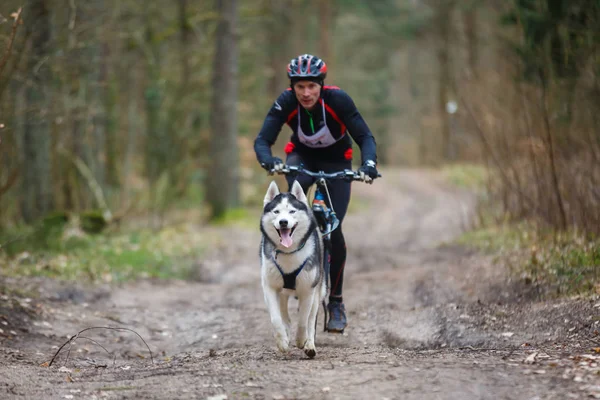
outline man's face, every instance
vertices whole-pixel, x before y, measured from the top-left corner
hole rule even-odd
[[[321,85],[315,82],[306,80],[295,82],[294,87],[294,91],[298,101],[305,109],[310,110],[314,108],[318,101],[320,95]]]

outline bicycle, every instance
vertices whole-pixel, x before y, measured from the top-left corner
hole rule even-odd
[[[324,248],[323,260],[325,276],[330,280],[331,233],[338,228],[340,222],[333,208],[327,185],[327,180],[363,181],[359,173],[349,169],[331,173],[326,173],[323,171],[313,172],[301,166],[284,165],[282,169],[277,170],[273,169],[269,170],[269,175],[279,174],[282,175],[296,175],[303,174],[315,178],[316,187],[311,206],[314,215],[323,238]],[[327,322],[328,312],[325,300],[322,303],[324,311],[324,331],[327,331]],[[380,173],[377,177],[381,177]]]

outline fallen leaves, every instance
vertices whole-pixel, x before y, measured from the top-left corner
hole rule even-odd
[[[534,364],[536,360],[537,352],[530,354],[524,361],[524,363],[529,364]]]
[[[222,395],[210,396],[209,398],[208,396],[206,400],[227,400],[228,398],[228,396],[224,394],[220,394]]]
[[[600,399],[600,385],[590,385],[583,388],[583,389],[588,393],[589,397],[596,399]]]
[[[591,383],[596,383],[600,374],[600,354],[600,347],[590,348],[591,353],[566,356],[560,353],[550,354],[540,351],[534,351],[528,354],[522,359],[522,363],[528,365],[538,365],[537,369],[525,369],[524,374],[528,375],[532,374],[541,375],[545,375],[549,370],[560,371],[562,379],[568,380],[580,384],[589,384],[579,387],[590,398],[600,398],[600,385],[591,385]]]

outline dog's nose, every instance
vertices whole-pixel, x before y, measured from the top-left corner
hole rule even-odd
[[[279,221],[279,224],[281,228],[286,228],[288,225],[288,221],[285,219],[283,219]]]

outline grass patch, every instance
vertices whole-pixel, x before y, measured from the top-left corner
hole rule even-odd
[[[238,208],[229,210],[219,217],[212,221],[213,225],[222,226],[236,225],[247,228],[252,228],[257,226],[260,217],[256,210],[248,211],[248,209]]]
[[[67,229],[61,233],[52,231],[52,240],[45,239],[45,245],[40,245],[38,235],[29,228],[22,228],[15,232],[6,233],[0,237],[0,243],[7,243],[6,237],[23,237],[6,246],[0,253],[0,274],[11,276],[44,276],[68,280],[118,282],[141,278],[186,279],[190,276],[196,260],[200,256],[204,241],[200,233],[189,226],[166,228],[156,232],[139,230],[127,232],[89,235],[81,231],[71,232]]]
[[[169,206],[170,209],[185,210],[196,209],[204,204],[205,198],[205,192],[204,185],[202,181],[203,177],[198,174],[192,177],[192,183],[187,187],[186,192],[186,196],[174,199]]]
[[[488,171],[483,165],[469,164],[449,164],[442,167],[441,171],[444,177],[452,184],[459,187],[477,190],[485,188],[488,178]]]
[[[531,235],[535,235],[534,231],[524,223],[518,224],[486,224],[485,227],[466,232],[455,241],[459,244],[475,248],[488,254],[504,254],[522,250],[527,247],[536,239]]]
[[[538,229],[532,224],[522,222],[513,224],[506,224],[478,229],[464,234],[458,239],[458,243],[479,249],[496,256],[496,260],[509,267],[512,275],[540,288],[542,293],[550,297],[580,294],[584,295],[600,293],[600,239],[587,237],[576,232],[559,233],[551,231],[545,231]]]
[[[593,240],[587,239],[575,233],[567,233],[559,235],[545,235],[538,237],[528,247],[523,262],[519,263],[522,269],[534,282],[550,287],[552,292],[557,295],[583,294],[600,293],[599,283],[600,273],[600,240]]]

